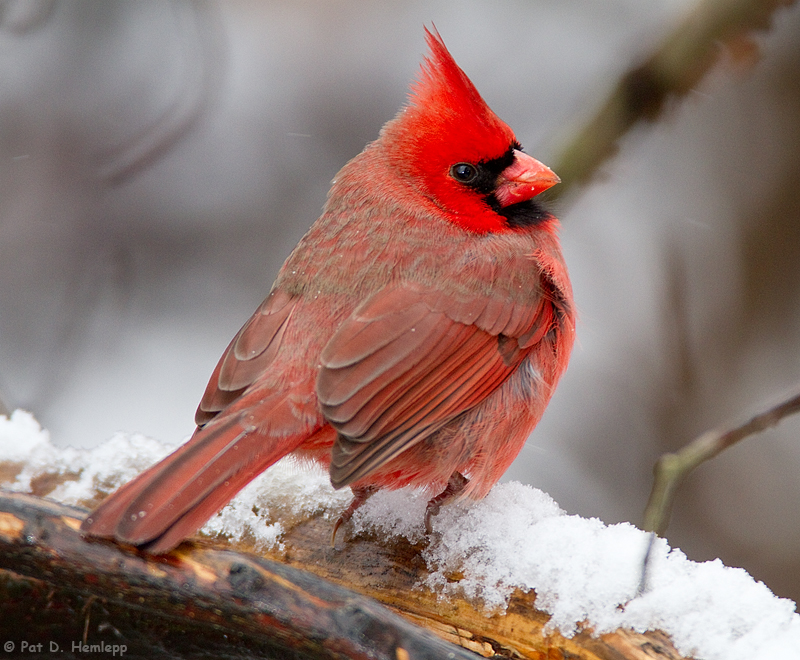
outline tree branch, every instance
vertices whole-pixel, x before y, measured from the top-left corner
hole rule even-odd
[[[677,99],[688,93],[714,65],[725,46],[748,39],[751,32],[769,27],[773,13],[781,6],[792,4],[793,0],[706,0],[699,3],[647,59],[624,74],[591,120],[573,136],[551,165],[563,182],[552,191],[554,195],[563,196],[574,187],[587,182],[607,159],[615,154],[620,139],[635,125],[643,121],[651,122],[657,119],[670,99]]]
[[[663,632],[640,634],[622,630],[595,638],[587,630],[570,639],[543,631],[549,615],[535,609],[535,593],[515,593],[506,613],[489,614],[463,599],[440,600],[437,595],[418,586],[426,570],[419,548],[406,542],[355,537],[336,550],[329,546],[330,523],[322,518],[306,519],[285,534],[283,548],[264,557],[245,552],[242,544],[232,549],[206,541],[184,544],[167,556],[155,558],[106,542],[85,540],[77,530],[85,512],[26,494],[0,492],[0,619],[9,633],[4,641],[56,643],[64,653],[76,643],[126,646],[125,658],[249,658],[268,657],[409,659],[426,658],[475,659],[474,651],[485,657],[530,658],[570,657],[576,660],[682,660]]]

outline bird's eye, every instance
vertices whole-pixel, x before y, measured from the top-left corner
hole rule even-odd
[[[478,176],[478,169],[473,165],[469,163],[456,163],[450,169],[450,173],[453,178],[462,183],[472,183]]]

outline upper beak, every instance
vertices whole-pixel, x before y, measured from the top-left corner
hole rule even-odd
[[[507,206],[530,199],[560,182],[559,177],[551,170],[543,164],[525,153],[514,149],[514,162],[502,172],[498,178],[495,196],[502,208]]]

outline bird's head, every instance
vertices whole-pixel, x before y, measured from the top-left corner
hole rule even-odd
[[[449,220],[464,229],[478,233],[505,231],[538,223],[548,215],[532,200],[535,196],[559,182],[558,177],[546,166],[524,153],[512,130],[488,106],[469,79],[456,63],[437,32],[426,30],[426,39],[430,52],[423,62],[419,78],[412,86],[408,104],[383,129],[380,140],[394,169],[444,212]]]

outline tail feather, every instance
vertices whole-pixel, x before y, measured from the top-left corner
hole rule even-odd
[[[286,453],[282,451],[263,462],[249,465],[209,493],[155,538],[143,544],[146,551],[153,554],[161,554],[169,551],[201,527],[242,489],[257,476],[282,457]]]
[[[285,394],[277,399],[262,401],[257,408],[268,407],[281,422],[278,429],[267,423],[254,428],[246,422],[253,419],[253,409],[218,418],[196,432],[190,440],[166,458],[114,492],[83,522],[82,531],[93,536],[112,538],[124,543],[139,546],[154,554],[167,552],[199,528],[255,477],[281,458],[299,447],[311,432],[298,418],[289,398]],[[287,429],[287,416],[294,420],[293,429]],[[261,409],[255,417],[264,419]]]

